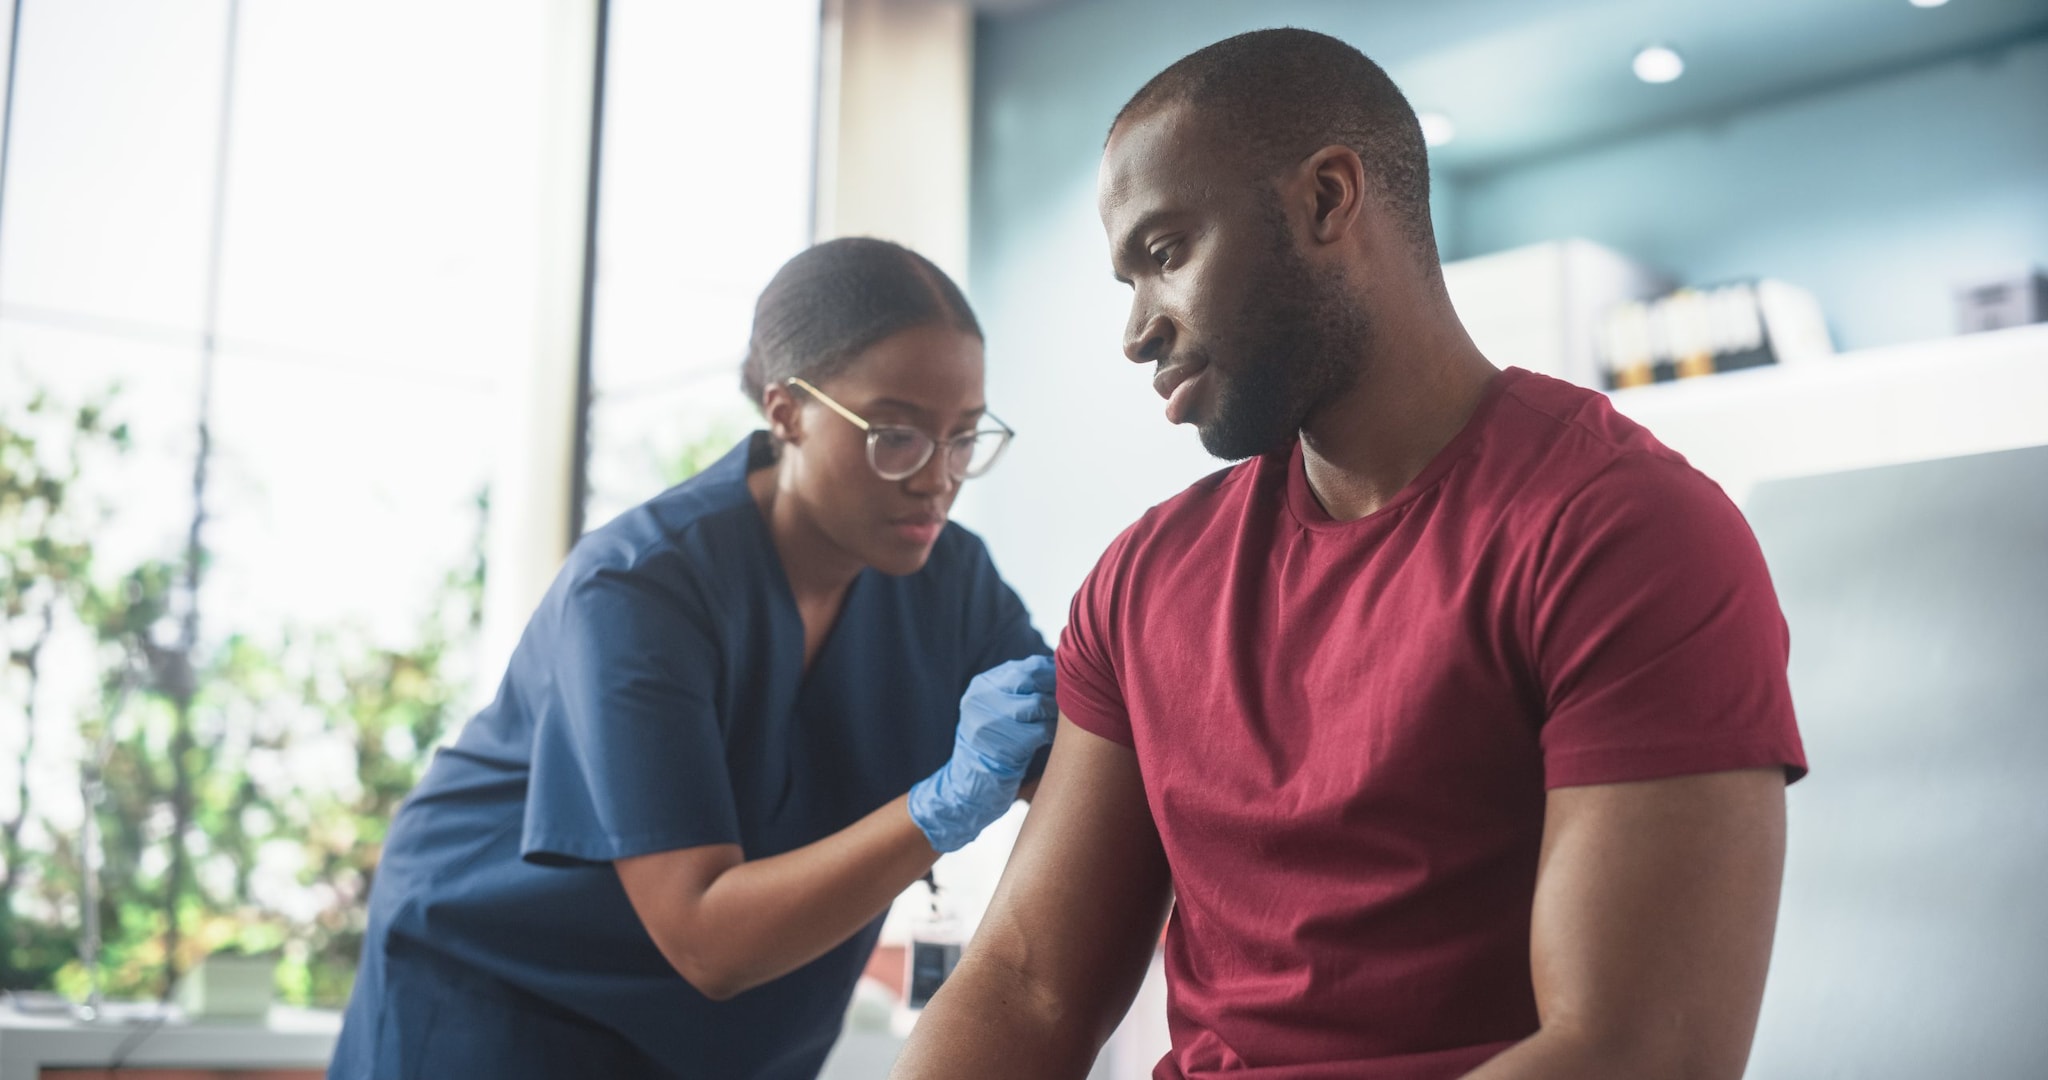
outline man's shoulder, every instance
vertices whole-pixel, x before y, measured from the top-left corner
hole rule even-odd
[[[1746,520],[1720,485],[1614,407],[1608,396],[1543,376],[1524,373],[1505,393],[1495,428],[1497,440],[1470,507],[1484,501],[1491,509],[1473,513],[1489,522],[1490,535],[1506,543],[1525,545],[1538,556],[1528,567],[1570,561],[1597,549],[1606,560],[1631,559],[1630,551],[1647,548],[1637,565],[1676,566],[1708,549],[1721,549],[1721,555],[1755,548]]]
[[[1148,509],[1119,536],[1105,555],[1129,558],[1171,549],[1178,550],[1196,543],[1218,523],[1237,520],[1262,486],[1285,474],[1287,450],[1277,451],[1221,468],[1197,480],[1178,493]]]
[[[1518,502],[1557,505],[1578,497],[1590,488],[1647,495],[1674,488],[1688,490],[1713,483],[1644,427],[1617,411],[1608,395],[1541,374],[1517,371],[1503,392],[1500,415],[1495,418],[1491,459],[1499,482]]]

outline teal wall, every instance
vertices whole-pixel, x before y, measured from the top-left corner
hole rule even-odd
[[[2035,39],[1565,156],[1459,179],[1450,228],[1459,254],[1477,254],[1562,236],[1586,236],[1669,270],[1683,282],[1702,283],[1754,274],[1781,278],[1814,289],[1831,319],[1839,348],[1850,349],[1944,336],[1953,332],[1952,285],[2007,266],[2048,265],[2048,37]]]
[[[1598,240],[1696,283],[1754,275],[1782,277],[1819,293],[1844,349],[1944,336],[1952,330],[1951,286],[2009,265],[2048,264],[2048,37],[2035,36],[1995,50],[1956,57],[1556,156],[1435,180],[1439,247],[1452,259],[1570,235]],[[1203,44],[1255,26],[1293,23],[1327,30],[1391,57],[1440,44],[1457,28],[1433,22],[1425,7],[1407,19],[1382,4],[1340,5],[1301,0],[1254,5],[1156,0],[1080,0],[1032,18],[983,18],[978,29],[971,276],[978,302],[999,307],[1039,288],[1012,274],[1025,263],[1107,273],[1099,239],[1076,222],[1109,118],[1147,76]]]
[[[1092,189],[1096,161],[1112,116],[1146,79],[1187,53],[1225,37],[1262,26],[1304,25],[1369,43],[1369,51],[1402,54],[1444,43],[1462,33],[1467,12],[1455,23],[1427,17],[1427,7],[1376,0],[1296,0],[1254,4],[1224,0],[1076,0],[1033,16],[980,19],[976,40],[971,257],[974,278],[996,275],[1043,241],[1046,225],[1071,207],[1069,196],[1078,187]],[[1104,250],[1071,251],[1076,266],[1107,273]],[[1516,0],[1474,0],[1466,9],[1512,8]],[[1451,239],[1445,229],[1456,217],[1447,213],[1439,224],[1440,243]],[[1439,191],[1439,210],[1456,192]]]

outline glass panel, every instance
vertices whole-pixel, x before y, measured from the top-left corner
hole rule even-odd
[[[38,520],[38,534],[63,543],[89,536],[92,576],[107,581],[148,561],[176,558],[182,551],[189,522],[198,392],[197,351],[187,346],[115,337],[14,319],[0,322],[0,428],[30,440],[44,475],[61,474],[70,445],[80,445],[83,472],[64,495],[68,521],[50,529]],[[32,682],[14,662],[0,668],[0,820],[22,813],[13,782],[33,719],[34,748],[25,770],[29,796],[24,822],[24,876],[11,899],[18,920],[58,930],[36,948],[35,931],[26,929],[19,968],[34,970],[42,958],[68,959],[77,914],[68,862],[51,858],[75,842],[82,819],[79,772],[84,746],[77,723],[100,710],[105,666],[91,634],[78,625],[74,607],[59,602],[52,634],[39,652],[37,678]],[[127,454],[113,453],[107,439],[72,437],[75,411],[93,402],[106,406],[107,426],[126,425],[133,445]],[[34,648],[46,586],[33,586],[25,610],[0,617],[9,650]],[[10,558],[22,554],[24,537],[0,536]],[[14,488],[24,462],[9,455],[7,487]],[[28,402],[43,397],[46,410],[31,415]],[[0,515],[9,525],[19,520],[11,508]]]
[[[694,446],[710,436],[747,431],[755,420],[737,385],[755,298],[779,265],[809,242],[819,14],[816,0],[776,0],[724,5],[673,4],[660,0],[614,0],[611,17],[593,364],[589,522],[593,526],[658,491],[665,474],[643,466],[650,447]],[[633,402],[650,397],[675,407],[651,409]]]
[[[86,731],[111,719],[117,741],[99,818],[106,826],[107,990],[118,997],[154,996],[164,988],[165,897],[175,891],[177,967],[187,968],[212,948],[283,949],[279,984],[288,1000],[339,1005],[353,975],[367,876],[390,818],[433,742],[462,721],[470,695],[479,497],[499,446],[496,391],[503,370],[525,368],[537,282],[546,0],[453,0],[310,6],[279,0],[240,3],[218,348],[213,356],[199,641],[187,652],[179,639],[201,392],[201,321],[216,180],[224,4],[29,3],[22,32],[16,133],[0,258],[0,417],[42,430],[34,456],[59,454],[65,432],[25,409],[38,389],[71,407],[116,382],[115,418],[133,428],[133,451],[94,460],[68,493],[95,518],[88,529],[97,595],[66,603],[29,695],[18,665],[0,665],[0,813],[8,821],[27,701],[39,711],[23,888],[3,897],[28,948],[0,959],[0,977],[82,996],[75,858]],[[36,522],[0,505],[4,554],[37,553]],[[91,622],[108,612],[143,611],[106,641]],[[8,617],[8,646],[35,639],[39,620]],[[134,588],[115,587],[151,560],[172,567]],[[0,479],[34,476],[14,441]],[[166,875],[181,849],[187,866],[177,889]]]
[[[486,380],[532,347],[530,311],[536,287],[544,18],[541,0],[447,0],[426,4],[395,0],[312,6],[293,0],[244,0],[232,157],[221,332],[230,343],[307,352],[347,367]]]
[[[717,370],[648,393],[602,396],[593,403],[590,426],[595,444],[597,433],[605,433],[604,453],[592,453],[588,472],[591,493],[585,521],[593,528],[717,460],[755,426],[757,420],[738,391],[737,372]]]
[[[225,3],[215,0],[163,4],[122,0],[66,0],[56,3],[27,3],[22,12],[0,267],[0,299],[10,313],[45,312],[187,332],[197,330],[202,313],[221,101],[221,63],[225,42]]]
[[[216,371],[212,518],[207,536],[213,559],[208,598],[224,630],[357,624],[377,640],[402,641],[415,633],[444,574],[467,560],[478,529],[477,499],[489,483],[495,428],[487,382],[432,373],[402,378],[379,370],[294,364],[258,354],[229,354],[218,359]]]

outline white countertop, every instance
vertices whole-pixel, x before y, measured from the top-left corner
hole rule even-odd
[[[341,1026],[338,1012],[275,1006],[264,1020],[188,1019],[176,1016],[166,1020],[151,1019],[116,1004],[108,1007],[106,1018],[89,1022],[63,1016],[28,1015],[0,1005],[0,1080],[37,1080],[43,1068],[107,1067],[119,1060],[125,1067],[216,1069],[325,1069]]]

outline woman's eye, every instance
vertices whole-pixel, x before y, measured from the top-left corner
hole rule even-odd
[[[878,444],[880,448],[891,450],[905,450],[917,445],[921,438],[918,433],[905,429],[885,429],[878,433]]]

